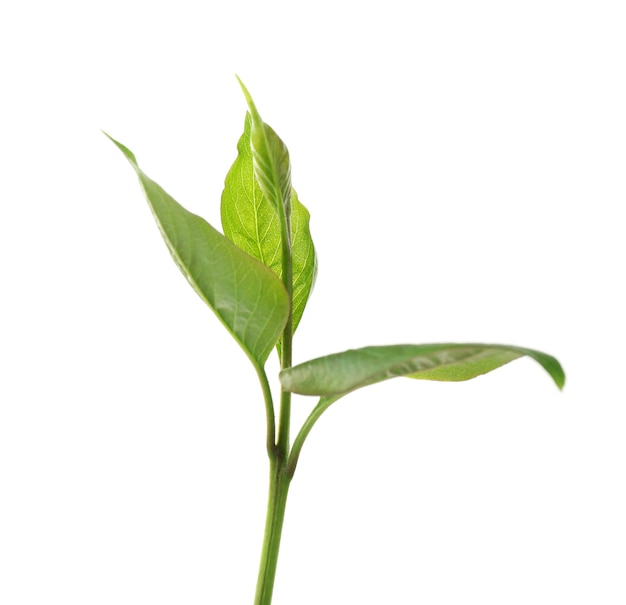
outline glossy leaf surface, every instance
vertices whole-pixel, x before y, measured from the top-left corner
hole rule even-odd
[[[252,153],[250,142],[251,118],[249,114],[245,118],[244,132],[237,145],[238,156],[227,175],[221,201],[221,217],[224,234],[240,248],[270,267],[282,279],[281,229],[278,217],[272,204],[267,200],[254,176]],[[293,329],[295,330],[301,318],[314,283],[316,271],[316,256],[309,228],[309,212],[298,199],[296,192],[292,189],[291,199],[292,211],[291,223],[293,275]]]
[[[123,153],[136,171],[160,231],[173,258],[183,274],[197,293],[216,314],[255,364],[263,365],[280,336],[287,320],[289,305],[287,293],[282,283],[270,269],[240,249],[203,219],[186,210],[159,186],[141,171],[132,152],[120,143],[109,137]]]
[[[446,381],[463,381],[491,371],[522,356],[529,356],[539,363],[550,375],[559,388],[563,387],[565,379],[564,373],[559,363],[555,358],[541,352],[512,346],[476,344],[428,344],[424,345],[402,345],[370,347],[347,351],[315,359],[282,371],[280,377],[283,388],[292,392],[307,395],[316,395],[334,400],[356,389],[391,378],[403,376],[419,379]]]

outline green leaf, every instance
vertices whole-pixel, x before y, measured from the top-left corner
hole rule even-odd
[[[293,285],[293,332],[297,328],[316,280],[317,272],[317,258],[310,232],[309,226],[310,214],[304,205],[299,201],[296,191],[292,188],[292,212],[291,221],[292,243]]]
[[[281,371],[280,380],[284,390],[305,395],[317,395],[333,401],[356,389],[394,377],[403,376],[419,379],[446,381],[463,381],[491,371],[513,360],[526,355],[538,362],[550,375],[559,388],[563,387],[565,380],[564,372],[555,358],[538,351],[512,346],[477,344],[426,344],[367,347],[318,358]]]
[[[289,225],[291,210],[291,170],[288,150],[286,146],[271,127],[263,122],[251,96],[242,81],[238,78],[249,108],[251,119],[250,139],[254,171],[255,176],[264,194],[278,215],[282,225],[284,220],[285,227]],[[288,235],[289,230],[285,229]]]
[[[227,175],[221,201],[221,217],[224,234],[240,248],[268,266],[282,279],[281,229],[277,215],[272,205],[263,193],[254,176],[252,152],[250,144],[251,116],[247,113],[244,126],[244,132],[237,145],[238,155]],[[309,228],[309,212],[298,199],[296,192],[292,189],[291,201],[292,209],[291,232],[292,238],[293,286],[293,327],[294,333],[301,318],[314,283],[316,272],[316,256]]]
[[[287,320],[289,309],[289,299],[283,284],[270,269],[240,249],[203,219],[186,210],[159,186],[141,171],[133,153],[127,148],[107,135],[123,153],[135,169],[161,233],[174,260],[195,291],[216,314],[258,368],[263,365],[279,338]]]

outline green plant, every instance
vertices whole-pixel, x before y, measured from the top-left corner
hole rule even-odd
[[[548,372],[560,389],[565,383],[564,373],[557,359],[538,351],[514,346],[475,344],[443,344],[376,346],[346,351],[292,366],[292,340],[315,280],[316,258],[309,228],[309,215],[291,185],[289,153],[286,146],[271,128],[263,122],[248,91],[240,81],[248,106],[243,134],[238,142],[238,156],[226,177],[221,203],[224,236],[201,218],[187,211],[141,171],[132,152],[122,144],[112,139],[136,171],[160,230],[174,260],[196,292],[216,314],[247,355],[257,373],[265,404],[270,475],[267,517],[254,605],[269,605],[271,601],[288,490],[305,440],[318,419],[329,406],[345,395],[359,388],[398,376],[439,381],[463,381],[491,371],[522,356],[532,357]],[[292,442],[290,438],[291,393],[320,397]],[[265,368],[266,361],[275,347],[280,359],[280,398],[277,411]]]

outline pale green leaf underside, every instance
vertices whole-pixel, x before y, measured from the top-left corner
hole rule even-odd
[[[138,166],[134,154],[123,145],[109,137],[124,154],[136,171],[160,231],[174,260],[186,278],[197,293],[215,313],[256,365],[263,365],[279,338],[286,323],[289,309],[288,295],[282,283],[272,271],[240,249],[203,219],[186,210],[159,186],[142,172]]]
[[[333,401],[346,394],[359,388],[391,378],[403,376],[412,378],[442,381],[464,381],[491,371],[522,356],[529,356],[539,363],[550,375],[559,388],[563,387],[565,379],[564,373],[558,361],[553,357],[535,350],[502,345],[468,344],[428,344],[424,345],[403,345],[367,347],[318,358],[284,370],[280,374],[281,385],[288,391],[306,395],[316,395]]]
[[[252,155],[250,144],[251,116],[247,113],[244,126],[244,132],[237,145],[238,155],[227,175],[221,201],[221,217],[224,234],[239,247],[271,268],[282,279],[281,228],[276,211],[263,193],[254,175]],[[295,330],[301,318],[314,283],[316,271],[316,256],[309,228],[309,212],[298,199],[296,192],[292,189],[292,215],[291,219],[293,278],[293,329]]]
[[[271,127],[263,122],[251,96],[242,81],[238,78],[240,84],[248,105],[251,118],[250,143],[255,176],[265,196],[279,214],[286,217],[286,222],[289,223],[291,196],[291,169],[288,149],[284,143]]]

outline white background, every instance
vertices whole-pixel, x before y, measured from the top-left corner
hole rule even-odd
[[[313,430],[292,485],[274,599],[276,605],[626,604],[626,399],[624,393],[624,202],[626,190],[626,18],[618,1],[432,2],[36,2],[8,0],[0,11],[0,250],[2,287],[0,325],[0,602],[4,605],[184,605],[252,603],[267,493],[263,403],[249,361],[172,265],[129,164],[98,130],[104,129],[134,150],[144,170],[187,207],[219,227],[219,198],[243,123],[245,103],[233,74],[243,77],[261,112],[291,148],[294,184],[312,215],[311,227],[319,256],[319,279],[295,341],[295,361],[358,346],[404,342],[477,341],[516,344],[545,350],[561,359],[569,379],[562,394],[534,361],[520,360],[492,374],[461,385],[394,380],[351,395],[332,408]],[[314,402],[296,397],[297,423]]]

